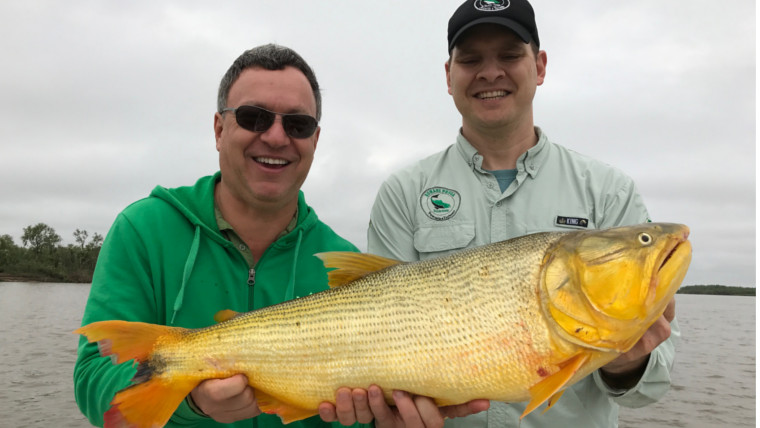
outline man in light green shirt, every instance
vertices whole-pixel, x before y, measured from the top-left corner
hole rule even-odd
[[[534,124],[532,103],[537,89],[546,77],[547,54],[540,47],[533,9],[526,0],[494,1],[466,0],[449,20],[448,37],[449,60],[445,64],[448,91],[462,117],[462,127],[454,145],[392,175],[381,187],[372,210],[368,235],[368,252],[406,261],[421,260],[472,247],[540,231],[597,229],[648,222],[648,213],[632,180],[618,170],[551,142],[545,133]],[[641,407],[660,399],[669,389],[674,356],[674,341],[679,335],[673,300],[663,315],[631,350],[570,388],[545,414],[546,404],[519,421],[526,403],[490,403],[489,410],[444,422],[448,427],[617,427],[619,406]],[[430,401],[420,397],[415,400],[420,418],[407,426],[440,426],[444,420],[430,410]],[[384,412],[383,405],[354,392],[354,403],[347,413]]]

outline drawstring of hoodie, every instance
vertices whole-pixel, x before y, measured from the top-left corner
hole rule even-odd
[[[286,301],[294,299],[295,280],[298,256],[303,233],[300,228],[298,231],[298,237],[296,243],[293,262],[291,270],[291,274],[286,291],[284,301]]]
[[[199,250],[200,240],[200,225],[196,225],[194,237],[184,268],[181,286],[174,303],[173,308],[173,312],[170,324],[173,326],[176,315],[183,305],[185,290],[195,264]]]
[[[201,232],[200,228],[197,224],[194,236],[184,268],[181,286],[178,293],[173,306],[173,313],[169,324],[173,326],[178,311],[182,308],[184,300],[184,296],[187,284],[191,275],[198,255],[200,244],[200,236]],[[285,293],[285,300],[292,300],[295,296],[295,281],[297,268],[298,256],[303,235],[302,230],[298,230],[293,262],[291,270],[291,274],[289,280]]]

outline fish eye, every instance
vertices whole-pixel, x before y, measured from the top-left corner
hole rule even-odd
[[[638,235],[638,239],[641,244],[647,246],[645,245],[650,245],[652,242],[652,236],[647,233],[641,233]]]

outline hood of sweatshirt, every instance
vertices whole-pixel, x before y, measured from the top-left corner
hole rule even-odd
[[[183,271],[181,288],[174,302],[173,314],[169,324],[173,324],[176,314],[182,307],[186,286],[193,270],[197,257],[201,239],[210,239],[233,252],[238,252],[233,244],[224,237],[219,230],[216,220],[214,204],[214,192],[216,184],[221,180],[221,173],[217,172],[213,175],[200,178],[194,185],[174,188],[155,187],[150,196],[163,200],[182,213],[195,228],[194,237],[188,253]],[[297,224],[293,231],[275,241],[269,248],[285,249],[295,247],[294,255],[291,267],[290,280],[285,292],[285,300],[293,299],[295,275],[298,259],[298,249],[305,233],[318,222],[317,214],[306,204],[303,192],[299,191]]]

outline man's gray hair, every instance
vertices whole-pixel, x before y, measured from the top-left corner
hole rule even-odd
[[[245,69],[259,67],[268,70],[282,70],[289,65],[301,71],[306,77],[311,87],[316,103],[316,118],[319,122],[321,115],[321,96],[318,82],[312,69],[301,56],[290,48],[274,44],[267,44],[247,50],[236,59],[227,71],[220,83],[217,104],[217,111],[221,112],[227,105],[228,95],[231,87]]]

